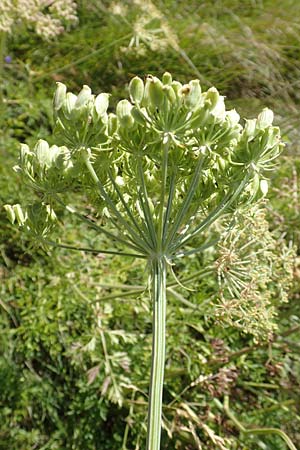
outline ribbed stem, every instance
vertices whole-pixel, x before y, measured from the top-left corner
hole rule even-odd
[[[165,357],[166,323],[166,273],[167,269],[164,257],[153,260],[151,267],[152,286],[153,318],[152,358],[149,400],[147,438],[146,450],[160,450],[161,431],[162,403]]]

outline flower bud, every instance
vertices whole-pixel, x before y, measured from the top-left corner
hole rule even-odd
[[[208,90],[206,93],[205,100],[211,107],[211,109],[213,109],[217,106],[219,99],[220,96],[219,93],[215,87],[213,87],[209,89]]]
[[[125,99],[120,101],[117,105],[116,109],[116,113],[121,126],[130,128],[134,125],[134,120],[131,114],[131,111],[133,107],[129,101]]]
[[[53,102],[53,106],[55,111],[59,111],[64,103],[66,96],[67,87],[62,83],[58,82],[55,84],[57,85],[56,90],[54,96]]]
[[[44,140],[40,139],[35,146],[34,150],[38,163],[41,168],[46,167],[48,168],[51,167],[51,157],[49,149],[49,144]]]
[[[20,153],[20,160],[21,164],[25,164],[27,160],[28,155],[32,154],[31,153],[29,148],[27,144],[21,144]]]
[[[53,222],[57,221],[57,217],[55,212],[50,205],[46,205],[47,215],[51,222]]]
[[[149,98],[152,105],[153,106],[158,108],[161,107],[164,101],[164,97],[163,86],[160,80],[156,77],[148,76],[147,78]]]
[[[249,119],[251,120],[246,120],[246,123],[244,129],[244,134],[248,137],[254,137],[256,128],[256,124],[257,120],[255,119]]]
[[[90,99],[91,97],[91,90],[88,85],[84,85],[82,89],[78,95],[77,99],[75,103],[75,108],[81,108],[81,107],[86,105]]]
[[[169,85],[164,85],[163,87],[163,91],[165,92],[168,99],[171,104],[175,104],[176,100],[176,95],[173,88]]]
[[[171,85],[174,91],[177,98],[180,98],[181,96],[180,92],[182,87],[182,84],[180,82],[176,81],[172,81]]]
[[[231,110],[226,112],[226,118],[228,122],[232,127],[236,126],[239,122],[240,118],[240,115],[235,111],[237,110],[233,109]]]
[[[260,190],[263,196],[266,196],[268,192],[268,181],[264,179],[260,180]]]
[[[116,132],[118,127],[118,123],[117,116],[115,114],[111,113],[108,116],[108,134],[111,136]]]
[[[23,212],[23,211],[20,204],[16,204],[12,206],[19,226],[23,226],[26,221],[27,217],[27,214]]]
[[[5,205],[4,206],[5,211],[6,209],[7,216],[9,220],[13,225],[14,223],[16,218],[14,210],[12,205],[7,204]]]
[[[71,114],[75,107],[75,104],[77,100],[77,96],[70,92],[68,92],[63,106],[63,110],[64,114],[67,119],[70,119]]]
[[[105,114],[109,105],[109,94],[105,93],[100,93],[96,98],[94,103],[94,107],[98,117],[99,118]]]
[[[144,95],[144,84],[142,80],[138,77],[134,77],[131,81],[129,85],[129,90],[131,101],[138,104],[141,103],[142,100]]]
[[[162,77],[162,83],[165,85],[171,85],[172,81],[172,76],[169,72],[165,72]]]
[[[201,96],[201,90],[200,81],[198,80],[193,80],[187,85],[186,85],[188,90],[185,94],[184,92],[185,97],[184,100],[185,104],[188,109],[193,109],[197,106],[198,106]]]
[[[216,120],[221,121],[221,122],[225,120],[226,114],[226,110],[225,106],[224,97],[223,96],[219,96],[217,103],[213,109],[211,110],[211,114],[214,116]]]
[[[260,129],[264,129],[272,125],[273,119],[274,119],[274,115],[273,111],[267,108],[264,108],[262,112],[258,115],[257,122],[257,128]]]

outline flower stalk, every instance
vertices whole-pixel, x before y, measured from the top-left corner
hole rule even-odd
[[[153,313],[152,348],[152,359],[150,385],[148,413],[147,441],[146,450],[160,450],[161,431],[162,411],[163,383],[164,379],[165,352],[166,340],[166,283],[167,263],[163,256],[154,259],[151,263],[151,292]]]

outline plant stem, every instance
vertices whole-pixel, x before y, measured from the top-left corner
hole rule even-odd
[[[85,160],[85,164],[92,178],[98,187],[99,189],[100,196],[104,199],[107,204],[109,208],[115,216],[119,223],[115,222],[111,216],[111,220],[116,226],[118,229],[118,225],[122,225],[128,234],[128,238],[132,243],[136,245],[140,248],[142,252],[149,250],[148,244],[143,241],[142,237],[133,230],[131,226],[126,220],[117,208],[114,202],[108,193],[107,193],[97,175],[90,160],[87,157]]]
[[[107,254],[111,255],[124,256],[138,258],[144,259],[147,257],[146,256],[138,254],[130,253],[126,253],[121,251],[113,250],[109,250],[95,249],[83,247],[79,247],[66,244],[63,244],[52,241],[44,240],[44,243],[54,247],[63,248],[71,250],[80,251],[98,254],[99,253]]]
[[[166,303],[166,275],[167,269],[166,262],[164,257],[159,257],[153,260],[151,266],[152,288],[153,316],[153,329],[152,352],[152,361],[150,385],[149,405],[148,414],[147,441],[146,450],[160,450],[161,431],[162,401],[164,373],[165,353]]]
[[[290,450],[297,450],[295,446],[289,437],[285,432],[280,429],[272,428],[245,428],[239,421],[235,416],[230,409],[229,404],[229,397],[225,395],[224,402],[224,410],[227,415],[241,432],[247,435],[263,435],[274,434],[282,438],[287,445]]]
[[[167,186],[168,161],[169,141],[167,141],[167,142],[163,147],[162,171],[162,180],[160,200],[158,220],[158,241],[160,242],[161,246],[161,248],[163,245],[163,240],[164,218],[164,209],[165,197]],[[160,251],[162,251],[162,248],[161,249],[160,247]]]

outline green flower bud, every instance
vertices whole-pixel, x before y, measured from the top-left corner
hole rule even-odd
[[[211,113],[216,120],[222,122],[225,120],[226,114],[226,110],[223,96],[219,96],[216,106],[212,109]]]
[[[86,105],[91,98],[92,94],[91,95],[91,90],[88,85],[84,85],[82,89],[78,95],[77,99],[75,103],[75,108],[80,108]]]
[[[54,210],[52,209],[50,205],[48,205],[46,206],[47,212],[47,214],[51,222],[53,222],[57,221],[57,217]]]
[[[183,86],[182,91],[182,92],[184,96],[184,101],[187,108],[192,110],[196,108],[199,104],[201,97],[201,90],[200,81],[198,80],[193,80],[187,85]]]
[[[274,115],[273,111],[267,108],[264,108],[262,112],[258,115],[257,122],[257,128],[261,130],[266,128],[272,125],[273,119],[274,119]]]
[[[160,80],[156,77],[148,76],[147,79],[149,98],[152,105],[153,106],[158,108],[161,107],[164,101],[164,98],[163,85]]]
[[[116,109],[116,113],[119,121],[122,126],[125,127],[131,128],[134,124],[134,120],[131,114],[131,111],[133,107],[129,101],[125,99],[120,101],[117,105]]]
[[[246,120],[246,123],[244,129],[244,133],[243,133],[246,137],[250,137],[250,138],[254,137],[256,129],[256,124],[257,120],[255,119],[249,119],[251,120]]]
[[[29,155],[31,154],[30,150],[27,144],[21,144],[20,153],[20,160],[21,164],[25,164],[27,162],[28,156]]]
[[[63,106],[63,111],[67,119],[70,119],[72,111],[74,110],[77,99],[77,96],[70,92],[68,92]]]
[[[134,103],[140,104],[143,98],[144,94],[144,84],[142,80],[138,77],[134,77],[131,81],[129,85],[129,90],[131,101]]]
[[[108,116],[108,134],[111,136],[116,132],[118,127],[118,123],[117,116],[115,114],[111,113]]]
[[[215,87],[213,87],[207,90],[205,97],[205,103],[209,104],[212,110],[213,109],[217,106],[220,97],[219,93]]]
[[[57,87],[54,96],[53,102],[53,106],[55,111],[59,111],[64,103],[66,96],[67,87],[62,83],[58,82],[56,83]]]
[[[163,91],[165,92],[168,99],[171,104],[175,104],[176,100],[176,95],[173,88],[172,87],[168,85],[164,85],[163,87]]]
[[[182,84],[180,82],[176,81],[172,81],[171,85],[174,91],[177,98],[181,98],[181,93],[180,93],[182,86]]]
[[[25,211],[25,214],[22,209],[20,204],[16,204],[12,206],[19,226],[23,226],[25,223],[27,219],[27,215]]]
[[[108,108],[109,104],[109,94],[105,93],[100,93],[96,98],[94,103],[94,107],[98,117],[100,117],[99,118],[105,114]]]
[[[235,111],[237,110],[233,109],[231,110],[226,112],[226,118],[230,126],[232,127],[236,126],[239,122],[240,118],[240,115]]]
[[[172,81],[172,76],[169,72],[165,72],[162,77],[162,83],[165,85],[171,85]]]
[[[5,211],[6,209],[7,216],[9,220],[12,224],[14,224],[16,217],[13,206],[8,204],[7,204],[5,205],[4,206]]]
[[[45,167],[50,168],[52,164],[52,160],[49,149],[49,144],[44,140],[40,139],[37,143],[34,148],[35,155],[39,165],[41,168]]]

